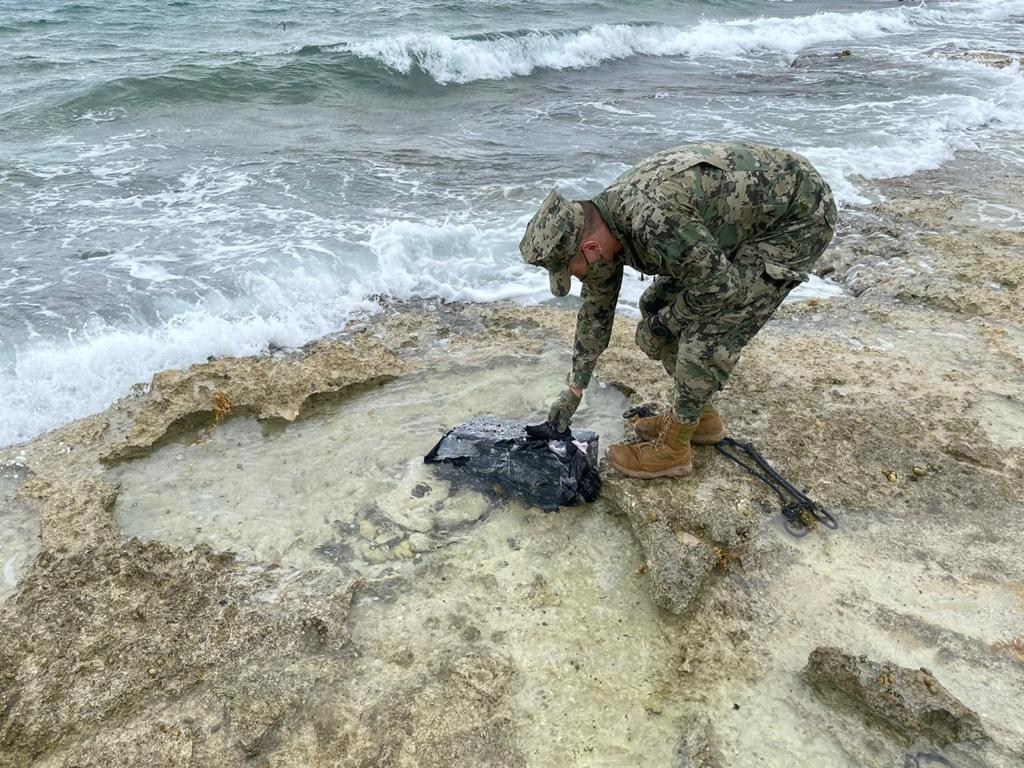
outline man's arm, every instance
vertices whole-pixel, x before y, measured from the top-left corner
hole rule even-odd
[[[623,277],[623,266],[617,263],[602,280],[590,275],[584,283],[581,295],[582,303],[578,313],[574,345],[573,363],[570,384],[575,392],[588,387],[598,357],[607,347],[610,340],[614,319],[614,315]]]

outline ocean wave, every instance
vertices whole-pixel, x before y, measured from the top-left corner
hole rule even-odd
[[[421,89],[435,84],[427,78],[412,78],[394,73],[379,63],[364,60],[349,54],[316,57],[286,57],[279,55],[224,62],[216,65],[182,65],[158,74],[123,77],[98,84],[80,96],[64,102],[61,107],[75,115],[95,114],[129,105],[171,104],[197,102],[230,103],[256,102],[294,104],[308,103],[328,94],[345,93],[347,89],[360,88],[386,92],[396,92]]]
[[[688,28],[642,24],[597,25],[584,29],[559,32],[522,32],[473,38],[455,38],[444,35],[400,35],[357,43],[344,43],[322,50],[352,53],[377,62],[405,75],[420,69],[441,84],[469,82],[529,75],[539,69],[578,69],[598,66],[608,61],[640,55],[661,56],[704,56],[733,57],[758,51],[794,55],[809,46],[829,42],[871,38],[913,30],[913,23],[908,12],[866,11],[851,14],[819,13],[811,16],[722,22],[704,21]]]
[[[459,84],[529,75],[543,69],[560,70],[596,67],[610,61],[639,56],[737,57],[753,53],[773,53],[792,57],[809,47],[832,42],[845,44],[913,31],[920,25],[978,20],[992,21],[1010,18],[1024,11],[1024,1],[971,0],[937,9],[925,6],[879,9],[851,13],[819,12],[812,15],[779,18],[771,17],[730,21],[703,20],[688,28],[651,24],[600,24],[581,29],[554,31],[524,31],[457,37],[440,34],[410,34],[318,47],[318,52],[348,52],[382,64],[392,70],[407,75],[421,70],[440,84]]]
[[[311,337],[328,332],[331,328],[317,325],[314,318],[304,318],[295,313],[290,316],[226,318],[198,308],[161,327],[131,329],[95,324],[68,343],[56,340],[40,341],[18,351],[17,359],[9,371],[0,371],[0,381],[5,391],[0,428],[0,446],[25,441],[70,419],[80,418],[103,409],[136,383],[144,382],[161,369],[183,367],[205,359],[204,355],[238,355],[257,354],[266,350],[269,338],[285,345],[302,344]]]
[[[209,65],[181,65],[160,73],[124,77],[94,85],[89,91],[61,105],[75,114],[96,113],[119,106],[195,102],[231,102],[304,103],[353,89],[414,94],[447,85],[528,76],[539,70],[585,69],[636,56],[737,57],[765,52],[794,58],[807,48],[827,43],[844,44],[912,32],[919,26],[973,17],[986,20],[1005,18],[1024,11],[1024,2],[955,4],[936,10],[926,7],[872,10],[850,13],[822,12],[807,16],[729,21],[704,20],[687,28],[652,24],[600,24],[583,28],[552,31],[517,30],[453,37],[442,34],[407,34],[367,40],[304,45],[287,51],[230,58]]]
[[[524,221],[498,221],[489,226],[468,223],[395,220],[375,223],[358,235],[371,259],[362,268],[345,259],[327,259],[330,266],[288,262],[263,273],[236,263],[238,291],[221,291],[209,286],[196,307],[173,314],[159,326],[117,324],[95,317],[62,339],[35,336],[12,348],[0,363],[0,391],[5,392],[0,411],[0,447],[24,441],[70,420],[97,412],[160,370],[186,367],[212,356],[260,354],[272,346],[294,348],[344,327],[356,313],[375,312],[380,308],[370,297],[387,296],[402,299],[425,297],[484,303],[508,298],[530,304],[549,295],[545,275],[507,256],[514,251]],[[167,274],[144,262],[133,268],[138,278],[162,282]],[[147,313],[166,317],[164,311]]]
[[[1005,81],[1003,86],[994,86],[988,98],[952,94],[927,98],[929,117],[916,113],[909,102],[905,106],[906,117],[899,117],[899,105],[893,105],[888,138],[871,142],[854,142],[841,146],[820,145],[801,149],[828,180],[840,203],[862,205],[873,202],[863,194],[858,179],[888,179],[939,168],[953,159],[957,151],[978,149],[978,139],[993,126],[1016,131],[1024,130],[1024,89],[1016,72],[1003,75],[989,71],[989,75]]]

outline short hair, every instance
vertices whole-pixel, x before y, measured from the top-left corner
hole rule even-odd
[[[583,226],[580,237],[580,242],[592,235],[598,230],[603,221],[600,211],[594,203],[588,200],[575,201],[582,207],[584,218]]]

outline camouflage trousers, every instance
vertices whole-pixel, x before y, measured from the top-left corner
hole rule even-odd
[[[688,423],[696,421],[704,408],[727,381],[743,349],[768,320],[792,289],[802,281],[803,273],[810,269],[832,240],[836,218],[836,210],[830,194],[825,194],[819,207],[808,216],[780,222],[775,228],[762,236],[740,244],[729,258],[744,280],[745,295],[737,305],[710,317],[695,310],[689,313],[679,338],[668,341],[662,349],[661,362],[675,383],[674,411],[679,420]],[[677,300],[681,290],[679,281],[659,275],[640,298],[639,305],[642,316],[647,317]]]

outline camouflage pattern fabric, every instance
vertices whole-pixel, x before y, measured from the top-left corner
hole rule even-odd
[[[639,301],[644,317],[656,312],[676,337],[663,348],[662,362],[676,383],[675,411],[680,420],[693,422],[714,393],[723,386],[743,349],[795,285],[800,283],[833,237],[837,213],[830,189],[805,158],[784,150],[748,144],[726,145],[686,145],[659,152],[623,175],[593,201],[623,248],[619,261],[587,273],[577,322],[571,384],[587,387],[597,359],[608,345],[625,264],[657,278]]]
[[[563,297],[569,293],[571,280],[568,263],[578,249],[584,222],[583,210],[579,203],[564,198],[556,191],[551,191],[527,226],[519,247],[524,260],[531,265],[543,267],[549,271],[549,283],[553,295]]]

